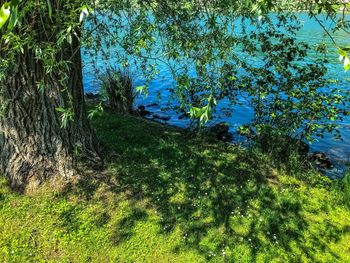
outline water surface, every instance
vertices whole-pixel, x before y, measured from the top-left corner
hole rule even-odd
[[[149,93],[148,97],[137,97],[135,105],[151,105],[146,107],[153,113],[162,115],[171,116],[171,119],[166,123],[181,127],[187,127],[190,122],[188,119],[179,119],[177,113],[172,110],[164,110],[167,106],[170,93],[168,89],[174,86],[174,81],[168,67],[159,63],[157,65],[159,73],[155,79],[149,84]],[[350,118],[346,118],[340,125],[340,130],[343,140],[336,140],[331,134],[326,134],[324,139],[320,139],[311,145],[311,150],[326,152],[333,160],[342,161],[347,161],[350,157]],[[253,111],[247,99],[240,98],[241,105],[234,106],[232,116],[228,117],[224,114],[220,114],[220,109],[229,105],[225,100],[220,102],[218,113],[213,122],[225,122],[229,123],[233,132],[241,125],[249,123],[253,116]],[[305,42],[314,47],[321,42],[325,35],[323,30],[317,21],[310,19],[307,14],[302,13],[298,15],[303,24],[303,28],[298,32],[297,39]],[[349,73],[344,72],[341,64],[338,60],[338,55],[335,47],[331,47],[327,56],[329,62],[327,65],[329,78],[336,79],[343,81],[350,77]],[[84,86],[86,92],[98,92],[99,86],[92,72],[91,65],[89,65],[89,59],[86,55],[82,57],[85,63],[83,72],[84,74]],[[338,43],[347,44],[349,35],[339,33],[335,33],[334,37]],[[137,70],[131,66],[135,82],[135,86],[144,85],[144,81],[138,77]],[[316,59],[316,53],[310,53],[310,59]],[[102,61],[96,61],[101,68],[105,66]],[[341,86],[347,88],[349,82],[344,82]],[[234,140],[238,141],[241,139],[236,136]]]

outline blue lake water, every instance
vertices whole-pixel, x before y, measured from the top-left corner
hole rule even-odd
[[[168,67],[158,62],[157,66],[159,73],[155,79],[149,84],[149,93],[147,97],[136,97],[135,106],[140,105],[148,105],[156,103],[157,104],[146,108],[153,113],[171,117],[167,124],[183,127],[187,127],[191,121],[184,119],[179,119],[175,111],[171,110],[162,110],[167,106],[170,93],[168,89],[174,86],[174,81]],[[326,134],[325,138],[318,141],[311,145],[311,150],[324,152],[334,160],[342,162],[350,159],[350,118],[346,118],[343,122],[338,124],[341,126],[340,131],[343,139],[342,141],[334,139],[332,135]],[[249,123],[253,116],[253,111],[247,99],[240,98],[241,105],[234,106],[232,116],[228,117],[220,113],[220,108],[229,106],[228,101],[221,101],[218,107],[218,113],[213,122],[225,122],[229,123],[233,132],[241,125]],[[321,42],[324,36],[324,31],[316,21],[310,20],[307,14],[299,14],[299,18],[303,24],[303,28],[298,32],[297,39],[307,43],[311,46],[315,46]],[[329,78],[336,79],[343,82],[342,86],[347,88],[350,81],[343,81],[347,78],[350,78],[350,72],[346,73],[344,72],[341,64],[338,59],[338,55],[335,48],[331,48],[327,56],[329,61],[327,65]],[[99,86],[93,73],[91,65],[89,64],[90,58],[83,54],[83,60],[84,66],[83,71],[85,92],[98,92]],[[334,37],[338,43],[350,45],[348,35],[340,33],[335,33]],[[138,77],[137,70],[131,66],[132,73],[136,86],[142,85],[144,81]],[[98,66],[103,67],[105,66],[102,61],[97,61]],[[311,53],[310,58],[317,55]],[[241,139],[236,136],[236,142]]]

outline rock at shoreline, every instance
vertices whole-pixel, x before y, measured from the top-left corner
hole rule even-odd
[[[136,111],[134,112],[141,117],[144,117],[151,114],[151,112],[145,109],[147,108],[143,105],[139,105]]]
[[[227,123],[223,122],[219,123],[215,125],[210,127],[210,132],[216,134],[216,135],[226,133],[229,131],[229,127]]]
[[[98,103],[102,101],[102,98],[100,94],[95,94],[90,92],[85,94],[85,98],[86,102],[93,103]]]
[[[219,140],[226,142],[232,142],[233,138],[233,134],[230,132],[228,132],[226,133],[219,134],[215,137]]]
[[[139,105],[137,109],[139,111],[145,111],[146,107],[143,105]]]
[[[326,155],[325,153],[321,152],[314,152],[309,155],[309,159],[312,163],[313,164],[317,167],[323,169],[332,169],[334,168],[334,164],[331,161]]]
[[[158,119],[164,121],[168,121],[172,118],[169,116],[163,116],[158,114],[154,114],[153,117],[154,119]]]
[[[233,137],[232,133],[229,132],[229,126],[227,123],[223,122],[220,123],[215,125],[209,128],[210,133],[214,134],[217,139],[223,141],[228,142],[232,141]]]

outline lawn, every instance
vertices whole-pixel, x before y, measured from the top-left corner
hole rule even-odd
[[[337,188],[337,183],[309,170],[302,175],[274,168],[270,159],[257,151],[244,149],[203,136],[191,137],[184,131],[134,117],[123,117],[105,112],[101,117],[94,119],[93,124],[106,150],[107,156],[104,170],[98,171],[89,171],[77,182],[65,186],[59,183],[43,185],[39,190],[26,196],[10,191],[4,179],[0,179],[0,262],[206,262],[350,262],[350,210],[343,202],[346,197]]]

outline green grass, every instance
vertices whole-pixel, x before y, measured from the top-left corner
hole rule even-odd
[[[189,138],[184,132],[132,117],[120,117],[106,113],[92,122],[99,136],[109,150],[106,170],[88,174],[77,183],[69,185],[63,189],[52,191],[52,186],[44,186],[32,196],[25,196],[10,191],[4,179],[0,183],[0,262],[204,262],[350,262],[350,209],[342,203],[345,194],[335,190],[335,183],[315,173],[307,172],[302,176],[290,175],[272,168],[269,158],[255,151],[246,150],[205,137]]]

